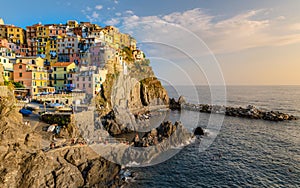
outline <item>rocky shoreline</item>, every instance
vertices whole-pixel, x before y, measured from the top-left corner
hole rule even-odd
[[[195,104],[187,103],[182,96],[177,101],[173,98],[174,99],[170,99],[170,109],[175,110],[187,110],[201,112],[201,113],[222,114],[228,116],[238,117],[243,118],[256,119],[279,122],[280,121],[293,120],[297,120],[298,118],[292,115],[284,113],[277,111],[267,111],[259,109],[256,107],[252,105],[248,105],[247,107],[239,107],[223,106],[219,105],[203,104]]]

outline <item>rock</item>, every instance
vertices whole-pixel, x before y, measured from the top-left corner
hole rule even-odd
[[[118,135],[122,133],[122,130],[120,129],[120,125],[119,125],[113,120],[107,120],[106,125],[104,125],[105,129],[110,133],[108,134],[114,135]]]
[[[185,104],[186,104],[186,100],[185,100],[184,96],[180,96],[178,100],[178,102],[180,105]]]
[[[151,136],[153,137],[157,136],[158,131],[156,130],[158,129],[152,129],[150,133]]]
[[[173,98],[172,97],[169,101],[169,108],[172,110],[181,110],[181,104],[178,103],[180,102],[178,102]]]
[[[107,76],[100,94],[97,98],[96,103],[98,107],[104,107],[99,109],[104,117],[105,115],[115,108],[129,109],[129,111],[138,109],[142,108],[146,106],[165,105],[169,105],[169,98],[167,92],[160,82],[155,76],[150,66],[146,64],[142,64],[144,62],[128,64],[128,73],[126,74],[119,70],[113,69],[117,63],[112,62],[107,66],[111,67],[108,72]]]
[[[218,105],[202,104],[198,104],[198,105],[186,103],[182,105],[181,105],[183,109],[187,110],[203,112],[203,113],[207,113],[224,114],[228,116],[229,116],[254,119],[259,119],[271,121],[277,121],[292,120],[296,120],[297,118],[291,115],[282,113],[281,112],[267,111],[260,110],[256,108],[256,107],[252,105],[248,105],[246,108],[238,107],[229,107],[231,106],[226,107]],[[176,107],[177,102],[173,99],[169,100],[173,102],[175,101],[175,105]]]
[[[0,96],[0,168],[0,187],[60,187],[64,188],[69,187],[87,187],[91,184],[95,186],[108,187],[117,175],[121,167],[102,158],[91,149],[87,147],[82,146],[78,148],[69,146],[69,147],[54,149],[47,152],[43,152],[40,147],[41,137],[31,129],[31,127],[23,123],[22,116],[14,106],[14,97],[11,91],[9,92],[7,97]],[[91,175],[97,171],[99,176],[93,176]],[[88,174],[90,178],[84,175]]]
[[[197,127],[194,132],[194,135],[201,136],[205,135],[204,134],[204,131],[201,127]]]
[[[115,166],[110,162],[108,162],[103,159],[98,159],[94,161],[93,161],[89,167],[88,166],[89,169],[87,173],[86,174],[86,182],[88,182],[88,185],[91,186],[98,185],[96,186],[103,187],[108,185],[114,180],[114,176],[115,176],[119,173],[120,169],[121,168],[115,168]]]

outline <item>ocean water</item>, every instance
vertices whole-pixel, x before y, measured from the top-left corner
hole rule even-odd
[[[216,136],[214,142],[204,151],[199,151],[200,143],[194,143],[187,146],[182,149],[174,156],[170,159],[162,163],[152,166],[129,169],[137,173],[136,181],[129,184],[128,187],[300,187],[300,120],[287,122],[272,122],[231,117],[225,117],[219,132],[212,127],[207,127],[210,115],[189,111],[175,112],[171,112],[170,119],[173,121],[180,119],[186,128],[192,131],[195,127],[200,126],[206,129],[209,133],[208,137]],[[226,100],[227,105],[238,106],[246,106],[250,104],[263,109],[276,110],[295,115],[300,117],[300,86],[232,86],[226,88],[227,95]],[[211,94],[206,86],[200,86],[196,88],[185,86],[173,88],[171,87],[166,87],[171,97],[177,97],[183,94],[189,102],[211,103]]]

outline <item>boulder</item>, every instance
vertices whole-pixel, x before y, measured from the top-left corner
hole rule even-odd
[[[204,131],[201,127],[197,127],[194,131],[194,135],[199,136],[203,136],[204,135]]]
[[[185,100],[184,96],[180,96],[178,100],[178,104],[183,105],[181,104],[186,104],[186,100]]]

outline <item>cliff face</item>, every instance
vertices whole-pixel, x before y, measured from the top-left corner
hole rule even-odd
[[[141,114],[156,108],[164,108],[168,107],[169,99],[167,92],[163,87],[160,82],[155,76],[150,66],[148,60],[144,60],[142,61],[128,63],[127,67],[121,66],[115,62],[110,62],[106,65],[108,70],[108,74],[102,88],[100,95],[97,96],[95,101],[101,116],[104,121],[104,127],[108,130],[111,135],[115,135],[133,131],[139,131],[149,127],[149,124],[145,123],[139,123],[133,115]]]
[[[108,69],[110,70],[106,80],[103,85],[101,93],[97,98],[96,102],[101,108],[102,115],[105,115],[113,109],[118,108],[126,109],[132,112],[135,112],[145,107],[148,107],[160,105],[169,105],[169,99],[168,95],[166,91],[163,87],[160,82],[155,76],[147,60],[143,61],[136,62],[128,65],[126,73],[122,70],[114,69]],[[111,65],[107,66],[115,67]]]
[[[86,146],[72,146],[61,148],[51,150],[47,152],[43,152],[40,147],[41,137],[31,129],[30,125],[25,125],[22,121],[22,116],[14,106],[13,93],[6,89],[6,94],[0,96],[0,187],[77,187],[99,185],[102,187],[106,187],[113,183],[114,179],[120,170],[120,166],[110,162],[102,158],[92,150]]]

